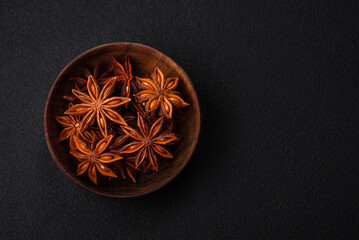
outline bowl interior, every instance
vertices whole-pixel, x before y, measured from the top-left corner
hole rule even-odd
[[[63,71],[59,75],[51,89],[46,103],[45,114],[45,133],[48,146],[54,160],[60,169],[73,181],[88,190],[94,193],[109,197],[130,197],[139,196],[153,191],[163,186],[175,177],[181,171],[188,161],[192,154],[196,145],[198,138],[200,126],[200,111],[197,97],[192,83],[187,75],[182,68],[171,59],[162,53],[152,48],[140,44],[130,43],[114,43],[100,46],[89,50],[82,54],[67,65]],[[174,159],[170,162],[170,166],[165,166],[161,163],[162,168],[157,172],[138,175],[136,184],[132,183],[129,179],[123,180],[120,176],[108,182],[108,178],[98,177],[98,187],[88,179],[87,173],[79,177],[75,175],[78,162],[69,152],[68,141],[59,142],[58,137],[63,127],[56,122],[55,116],[62,115],[68,107],[68,102],[61,97],[65,95],[71,95],[71,90],[74,86],[73,82],[69,78],[76,77],[84,77],[84,72],[86,67],[92,70],[99,61],[100,65],[100,71],[105,69],[111,62],[112,55],[123,64],[129,55],[131,58],[131,62],[133,75],[142,76],[146,74],[150,74],[157,65],[163,72],[165,77],[179,76],[179,81],[177,89],[181,93],[184,100],[190,104],[190,106],[175,111],[174,116],[174,133],[185,137],[173,147],[172,151],[174,155]]]

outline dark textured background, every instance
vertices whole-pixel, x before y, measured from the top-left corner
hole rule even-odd
[[[251,0],[210,3],[206,1],[68,1],[2,1],[0,3],[1,44],[0,89],[0,149],[1,238],[52,238],[193,239],[359,239],[359,10],[358,1],[255,1]],[[165,188],[141,198],[130,200],[112,200],[92,195],[71,183],[59,170],[51,158],[45,142],[43,127],[43,114],[46,97],[54,80],[67,63],[84,51],[101,44],[118,41],[139,42],[163,51],[182,66],[194,82],[202,107],[202,131],[198,147],[190,163],[181,176]]]

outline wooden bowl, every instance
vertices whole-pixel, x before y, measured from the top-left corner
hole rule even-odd
[[[125,198],[136,197],[150,193],[164,186],[176,177],[182,170],[188,162],[194,150],[198,140],[200,129],[200,109],[197,96],[192,82],[183,69],[169,57],[157,50],[147,46],[135,43],[110,43],[93,48],[83,53],[68,64],[61,72],[52,86],[47,99],[44,116],[44,127],[47,144],[51,154],[55,162],[62,172],[72,181],[92,193],[107,197],[116,198]],[[106,178],[99,179],[99,182],[97,186],[89,180],[87,173],[76,177],[76,170],[79,163],[73,156],[69,154],[69,146],[67,141],[59,142],[58,137],[62,127],[55,121],[55,116],[62,115],[68,107],[68,102],[62,98],[65,95],[71,95],[71,90],[74,86],[73,81],[70,80],[71,77],[83,77],[86,66],[92,71],[98,62],[105,65],[109,65],[111,61],[112,56],[124,64],[126,58],[130,56],[134,75],[150,74],[157,65],[163,72],[165,77],[179,76],[179,81],[177,90],[181,92],[184,100],[191,105],[175,112],[174,132],[185,137],[180,142],[175,145],[173,151],[174,159],[168,167],[163,167],[157,172],[138,175],[136,184],[127,179],[123,180],[120,176],[116,179],[110,181]]]

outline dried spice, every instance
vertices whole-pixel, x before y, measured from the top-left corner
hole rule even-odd
[[[135,183],[136,183],[136,168],[134,163],[135,161],[135,157],[129,157],[127,158],[126,158],[122,161],[118,161],[114,162],[114,168],[115,172],[119,172],[122,178],[125,179],[128,177]]]
[[[90,75],[87,82],[87,87],[89,95],[83,92],[73,89],[72,91],[75,96],[83,103],[77,104],[68,109],[64,114],[75,115],[84,115],[84,116],[80,130],[81,132],[85,130],[94,123],[96,118],[99,129],[103,135],[103,136],[107,136],[107,123],[106,118],[110,119],[113,122],[125,125],[128,125],[124,119],[117,111],[113,110],[130,101],[130,98],[122,97],[115,97],[107,98],[113,93],[116,82],[114,79],[106,84],[101,91],[99,86],[96,82],[92,75]]]
[[[159,107],[159,115],[168,118],[172,118],[173,108],[172,104],[177,107],[184,107],[190,105],[183,101],[178,92],[174,91],[177,85],[178,81],[178,77],[173,77],[165,79],[163,74],[157,66],[151,75],[151,79],[147,78],[141,78],[137,77],[137,79],[144,90],[136,94],[135,95],[138,101],[142,102],[146,101],[146,111],[151,112],[156,111]]]
[[[138,168],[143,162],[147,158],[154,169],[158,171],[158,159],[157,154],[165,158],[173,158],[172,154],[161,145],[171,144],[173,142],[177,141],[177,137],[172,133],[168,131],[161,132],[164,122],[163,118],[159,118],[150,128],[149,126],[139,114],[137,124],[140,131],[136,131],[136,130],[128,126],[122,126],[122,130],[129,136],[134,140],[134,141],[124,146],[120,151],[120,153],[125,154],[131,154],[137,152],[135,162],[135,167]]]
[[[95,68],[94,69],[93,74],[91,74],[89,69],[87,67],[85,70],[85,76],[86,78],[77,77],[71,78],[75,83],[75,89],[77,90],[86,91],[87,89],[87,81],[89,76],[91,75],[96,79],[99,83],[108,81],[108,79],[112,79],[112,77],[107,77],[112,71],[112,69],[111,68],[100,76],[99,75],[99,64],[96,64]],[[64,96],[63,98],[68,100],[72,102],[76,101],[76,96]],[[80,85],[81,87],[81,88],[79,87]]]
[[[74,116],[71,115],[67,116],[57,116],[56,119],[64,128],[61,132],[59,136],[59,141],[63,141],[64,140],[69,139],[69,141],[70,149],[75,150],[76,150],[76,146],[74,137],[79,135],[84,139],[88,141],[91,141],[91,136],[89,132],[87,131],[81,132],[80,129],[82,123],[81,121],[81,117],[79,116]],[[70,108],[74,105],[71,103],[69,103],[69,108]]]
[[[132,72],[132,68],[130,62],[130,58],[128,57],[124,65],[126,65],[124,67],[114,58],[112,58],[112,60],[113,68],[112,68],[115,78],[118,83],[118,87],[120,91],[121,96],[130,97],[131,81],[133,79]],[[100,83],[105,84],[109,82],[111,80],[109,78],[105,79],[99,80]]]
[[[66,100],[70,101],[68,110],[64,112],[65,116],[57,116],[56,120],[64,127],[59,136],[59,141],[69,140],[70,153],[80,162],[77,168],[76,175],[83,175],[87,170],[89,179],[97,185],[98,174],[111,178],[116,178],[118,174],[123,179],[129,179],[135,184],[140,174],[146,174],[153,171],[157,172],[169,165],[166,159],[171,159],[175,157],[170,151],[169,145],[175,144],[184,136],[178,136],[172,132],[175,120],[173,107],[184,107],[189,105],[180,97],[180,93],[174,90],[180,80],[176,77],[165,78],[160,69],[156,67],[149,78],[138,77],[132,73],[132,67],[129,56],[123,65],[113,57],[111,63],[102,63],[101,67],[107,64],[111,66],[101,75],[97,64],[92,75],[87,68],[84,74],[87,79],[80,77],[72,77],[75,85],[72,90],[73,96],[63,96]],[[141,76],[148,76],[147,73],[141,73]]]
[[[78,151],[71,151],[69,152],[81,162],[78,166],[76,175],[82,175],[88,169],[88,175],[91,180],[97,185],[97,176],[96,169],[103,175],[113,177],[117,177],[117,175],[108,167],[104,164],[117,161],[123,158],[119,155],[115,154],[111,152],[107,152],[103,153],[109,144],[112,138],[112,135],[110,135],[98,142],[95,148],[92,143],[90,148],[84,141],[75,136],[75,141]]]
[[[99,72],[99,64],[96,64],[96,65],[93,71],[93,74],[91,74],[89,69],[87,67],[85,70],[85,77],[87,78],[75,77],[70,79],[74,81],[75,81],[77,85],[82,87],[82,91],[86,91],[87,89],[87,81],[89,76],[92,75],[99,83],[104,82],[105,82],[109,79],[112,79],[112,77],[107,77],[111,74],[112,70],[111,68],[104,73],[100,75]]]

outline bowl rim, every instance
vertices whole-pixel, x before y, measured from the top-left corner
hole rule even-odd
[[[183,169],[185,168],[192,157],[194,152],[197,147],[200,134],[201,130],[201,109],[197,93],[195,89],[192,81],[187,74],[180,65],[171,58],[162,52],[156,49],[146,45],[138,43],[132,42],[113,42],[111,43],[103,44],[89,49],[83,52],[67,64],[58,75],[52,85],[49,92],[45,102],[44,119],[44,132],[47,145],[51,155],[53,159],[57,166],[65,176],[77,185],[91,193],[100,196],[108,198],[119,199],[124,199],[135,198],[143,196],[149,194],[158,190],[166,186],[182,173]],[[81,179],[67,171],[63,167],[61,163],[55,154],[47,132],[48,132],[47,116],[49,111],[49,101],[53,94],[54,89],[59,83],[61,76],[81,58],[90,53],[99,49],[111,46],[122,46],[124,45],[133,45],[148,49],[163,55],[163,57],[167,58],[175,64],[178,68],[187,78],[193,90],[194,95],[196,104],[199,110],[196,114],[198,118],[198,125],[194,146],[191,151],[189,156],[179,168],[177,174],[171,175],[167,180],[160,184],[146,191],[140,193],[124,195],[119,195],[102,192],[99,187],[99,189],[94,189],[82,183]]]

